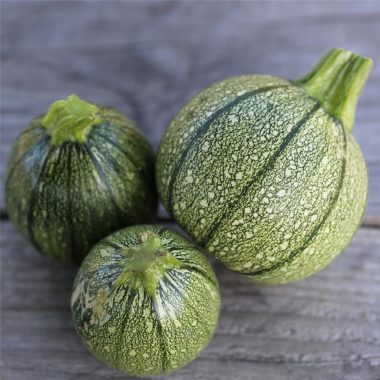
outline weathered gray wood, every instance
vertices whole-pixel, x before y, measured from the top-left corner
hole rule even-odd
[[[360,230],[350,247],[329,268],[306,280],[292,285],[267,287],[252,283],[218,265],[214,265],[221,285],[222,297],[221,319],[215,336],[210,345],[194,363],[164,379],[237,380],[284,380],[326,379],[333,380],[378,380],[380,376],[380,263],[378,256],[380,249],[380,229],[365,228]],[[2,286],[1,299],[2,337],[1,342],[3,357],[2,380],[55,379],[133,379],[106,367],[85,350],[73,328],[69,306],[70,291],[76,268],[62,265],[39,255],[18,233],[9,222],[2,222]]]
[[[3,183],[5,163],[12,141],[32,117],[44,111],[52,101],[74,92],[89,100],[112,105],[134,118],[155,147],[170,119],[189,98],[210,83],[228,76],[249,73],[265,73],[292,78],[302,75],[331,47],[344,47],[375,59],[380,57],[380,45],[377,37],[380,33],[380,3],[375,1],[305,2],[276,1],[268,2],[168,2],[164,1],[150,2],[92,2],[36,1],[30,2],[4,1],[2,5],[2,132],[0,173]],[[370,189],[367,215],[380,215],[380,166],[378,122],[380,115],[378,104],[380,81],[380,66],[376,65],[358,108],[355,133],[368,163],[370,178]],[[0,208],[4,207],[1,185]]]

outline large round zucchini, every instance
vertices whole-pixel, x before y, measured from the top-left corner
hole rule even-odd
[[[301,279],[323,268],[347,246],[361,222],[367,198],[367,172],[361,152],[351,132],[357,100],[372,66],[372,61],[344,50],[334,49],[319,63],[311,73],[297,81],[290,81],[276,77],[251,75],[228,79],[213,85],[194,97],[174,118],[161,141],[156,166],[156,180],[163,203],[176,220],[195,240],[229,268],[264,283],[284,283]]]

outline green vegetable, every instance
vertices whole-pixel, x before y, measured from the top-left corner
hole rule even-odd
[[[127,225],[151,220],[156,210],[157,198],[154,186],[154,160],[151,148],[129,119],[113,109],[90,104],[71,94],[66,100],[60,100],[53,103],[45,115],[35,118],[16,140],[11,154],[5,186],[7,209],[12,220],[25,236],[31,240],[35,246],[45,254],[65,261],[72,260],[80,262],[94,244],[111,232]]]
[[[220,304],[220,298],[217,280],[206,258],[191,242],[165,227],[144,225],[131,227],[119,231],[104,239],[93,248],[83,262],[75,281],[71,302],[75,326],[88,349],[107,364],[132,375],[145,376],[167,373],[191,362],[208,343],[213,335],[218,319]]]
[[[372,61],[344,50],[334,49],[306,76],[295,82],[270,76],[243,76],[226,80],[213,85],[192,99],[174,118],[161,141],[156,166],[156,177],[159,193],[165,206],[192,237],[229,268],[264,283],[285,283],[303,278],[323,268],[347,246],[360,224],[365,208],[367,193],[367,177],[365,163],[359,148],[351,132],[357,100],[371,69]]]

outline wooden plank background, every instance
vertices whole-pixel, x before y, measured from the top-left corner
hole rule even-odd
[[[0,175],[3,184],[5,167],[12,141],[32,117],[44,111],[52,101],[74,92],[85,99],[114,106],[135,120],[156,149],[167,123],[187,100],[208,84],[232,75],[259,73],[295,78],[305,73],[331,47],[343,47],[380,61],[380,2],[372,1],[273,1],[259,2],[93,1],[2,1],[1,6],[1,152]],[[301,380],[314,379],[380,380],[380,228],[363,227],[345,253],[324,271],[302,282],[286,286],[266,287],[250,283],[217,265],[215,267],[222,289],[222,311],[218,330],[210,346],[193,363],[165,379],[236,380]],[[0,204],[3,218],[1,225],[1,380],[56,379],[133,379],[103,365],[87,353],[73,329],[68,301],[75,268],[63,266],[39,255],[18,233],[6,218],[2,186]],[[354,133],[363,150],[369,168],[370,190],[366,221],[376,221],[380,216],[380,137],[379,128],[380,70],[377,64],[359,103]]]

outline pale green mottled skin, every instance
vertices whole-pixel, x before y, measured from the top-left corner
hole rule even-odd
[[[172,121],[161,142],[156,167],[156,177],[159,193],[166,207],[193,238],[230,269],[249,275],[252,279],[267,283],[284,283],[301,279],[324,267],[347,246],[360,224],[366,203],[367,189],[367,175],[363,157],[351,133],[346,131],[341,123],[324,111],[316,100],[308,96],[302,89],[285,80],[266,76],[244,76],[226,80],[210,87],[191,100]],[[248,93],[260,89],[257,93]]]
[[[159,226],[135,226],[117,232],[98,243],[84,260],[75,281],[71,303],[75,326],[89,350],[110,366],[127,372],[132,375],[145,376],[156,375],[170,372],[191,362],[209,342],[216,328],[220,305],[219,287],[212,269],[204,256],[191,242],[170,230]],[[149,234],[158,236],[161,244],[160,255],[172,255],[166,262],[167,269],[154,291],[151,286],[144,287],[144,283],[138,286],[136,281],[124,274],[129,267],[125,260],[126,248],[140,245]]]
[[[128,118],[110,108],[99,107],[99,116],[102,121],[94,120],[94,124],[88,126],[85,137],[80,141],[69,140],[56,144],[44,126],[43,116],[35,119],[16,140],[10,157],[5,187],[7,208],[10,218],[26,237],[44,254],[65,261],[73,260],[80,262],[94,244],[111,232],[127,225],[151,221],[156,210],[157,198],[154,183],[154,156],[150,146]]]

